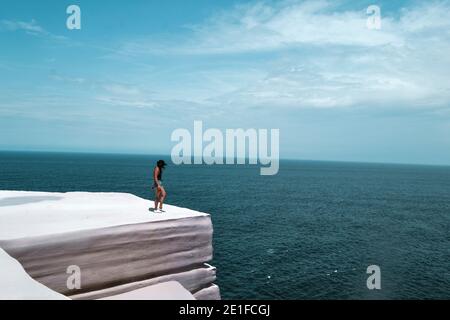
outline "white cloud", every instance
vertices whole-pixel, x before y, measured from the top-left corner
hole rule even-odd
[[[152,65],[152,73],[159,75],[157,82],[150,76],[137,72],[130,82],[135,85],[116,83],[99,84],[94,99],[102,104],[143,108],[156,108],[168,101],[176,100],[206,108],[229,106],[242,109],[260,106],[302,108],[373,107],[381,106],[394,108],[425,107],[430,109],[450,107],[450,19],[446,16],[450,9],[449,1],[429,2],[409,7],[394,13],[382,11],[382,30],[369,30],[366,26],[366,8],[351,4],[352,8],[341,9],[338,2],[322,1],[293,1],[259,2],[237,6],[230,10],[215,14],[201,24],[190,26],[188,32],[161,41],[145,39],[128,40],[119,50],[109,50],[138,65],[148,63],[153,55],[168,55],[168,65]],[[3,29],[24,31],[36,34],[48,33],[33,20],[29,23],[9,21],[1,21]],[[85,79],[77,78],[73,82],[83,83]],[[148,91],[149,86],[156,92]]]
[[[421,31],[440,31],[444,33],[443,36],[450,36],[450,20],[448,17],[450,6],[448,1],[442,1],[440,2],[426,2],[417,7],[410,9],[403,9],[399,25],[404,32],[413,33]]]
[[[139,88],[127,85],[112,83],[113,84],[108,84],[104,85],[104,87],[108,92],[119,95],[139,95],[141,92]]]
[[[105,92],[95,97],[95,100],[103,104],[113,106],[119,106],[141,108],[153,108],[159,105],[150,95],[143,92],[136,86],[131,85],[127,84],[117,83],[108,83],[101,86],[101,88]]]
[[[318,52],[303,56],[300,63],[295,61],[295,53],[279,67],[268,72],[267,76],[245,87],[218,98],[218,100],[225,101],[229,104],[248,106],[259,106],[314,107],[322,108],[337,107],[381,107],[400,108],[425,107],[432,108],[445,106],[449,108],[450,98],[449,64],[446,57],[436,55],[436,48],[420,49],[416,47],[405,48],[401,50],[390,47],[382,47],[376,50],[362,50],[336,49],[332,53]],[[450,48],[448,45],[446,49],[440,48],[444,52],[449,52]],[[434,59],[430,61],[427,57],[434,55]]]
[[[113,96],[99,96],[95,98],[97,101],[107,105],[116,106],[132,107],[139,108],[154,108],[158,106],[158,103],[154,101],[150,100],[136,98],[132,99],[128,98]]]
[[[36,22],[33,18],[30,22],[13,20],[0,20],[0,31],[23,31],[27,34],[34,36],[48,37],[55,40],[66,40],[67,38],[63,36],[56,35],[46,30]]]
[[[237,53],[250,56],[254,53],[273,51],[284,54],[279,62],[270,56],[266,60],[273,63],[263,63],[260,67],[267,74],[251,84],[218,96],[215,100],[238,106],[251,106],[332,107],[368,106],[411,107],[450,107],[450,21],[447,16],[450,9],[449,2],[431,2],[401,10],[398,17],[394,18],[382,13],[382,30],[369,30],[366,26],[365,10],[339,11],[331,1],[306,1],[301,2],[282,2],[272,6],[262,3],[237,7],[232,11],[212,18],[203,25],[194,27],[191,38],[167,50],[175,54],[201,54],[208,55]]]
[[[8,30],[11,31],[23,30],[30,34],[36,35],[37,34],[44,34],[47,32],[40,26],[39,26],[35,20],[31,20],[30,22],[16,21],[6,20],[2,20],[1,23],[2,29]]]
[[[398,27],[398,23],[387,17],[383,18],[383,28],[375,32],[368,29],[366,25],[367,17],[364,9],[349,11],[337,11],[337,5],[330,1],[280,1],[270,4],[263,2],[236,6],[233,10],[214,15],[203,24],[189,27],[191,33],[187,40],[173,42],[151,44],[145,39],[141,41],[128,42],[122,49],[123,54],[163,53],[182,54],[220,54],[280,50],[305,45],[341,45],[356,46],[403,45],[404,40]]]
[[[176,38],[158,42],[143,40],[129,41],[119,51],[128,56],[145,57],[149,55],[172,54],[175,62],[178,56],[191,57],[202,55],[211,61],[227,58],[250,58],[255,54],[266,54],[262,62],[249,62],[250,67],[240,66],[227,68],[229,82],[224,79],[216,83],[209,81],[201,67],[192,67],[190,78],[198,77],[198,86],[208,88],[209,96],[203,98],[214,103],[244,107],[263,106],[316,107],[320,108],[388,105],[392,107],[448,107],[450,100],[450,21],[446,15],[450,10],[449,2],[430,2],[400,10],[390,16],[388,12],[382,12],[382,30],[369,30],[366,25],[366,7],[342,10],[337,2],[323,1],[295,1],[261,2],[236,6],[232,10],[216,14],[202,24],[190,27],[190,32],[183,34],[183,39]],[[250,83],[246,79],[254,79]]]
[[[69,83],[78,84],[80,85],[85,83],[86,81],[86,79],[81,77],[74,77],[64,76],[57,74],[53,74],[49,76],[52,80],[64,82]]]

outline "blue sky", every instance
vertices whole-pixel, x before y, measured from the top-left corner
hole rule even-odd
[[[33,150],[150,153],[169,153],[174,144],[170,139],[171,132],[178,128],[192,129],[194,120],[203,120],[205,127],[224,128],[280,128],[280,156],[284,158],[440,164],[450,164],[450,4],[446,1],[227,1],[102,1],[98,0],[78,1],[47,0],[41,1],[1,0],[0,8],[0,150]],[[82,15],[82,30],[66,29],[66,7],[71,4],[80,5]],[[379,31],[366,28],[366,8],[372,4],[381,6],[382,26]]]

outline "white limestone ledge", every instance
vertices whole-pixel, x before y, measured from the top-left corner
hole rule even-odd
[[[80,192],[58,193],[15,191],[0,191],[0,247],[19,262],[31,277],[49,288],[73,299],[97,299],[117,296],[125,298],[131,291],[148,292],[145,288],[159,284],[176,281],[189,291],[198,299],[220,299],[220,289],[212,283],[216,280],[216,268],[204,264],[213,258],[212,238],[213,230],[210,216],[208,214],[165,204],[166,213],[154,213],[149,210],[153,202],[126,193],[96,193]],[[81,289],[67,289],[67,268],[74,265],[81,269]]]
[[[0,300],[68,300],[70,299],[48,288],[34,280],[27,274],[18,261],[8,255],[5,251],[0,248]]]

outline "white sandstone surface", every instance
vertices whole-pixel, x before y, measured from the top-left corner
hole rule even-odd
[[[99,193],[79,192],[59,193],[16,191],[0,191],[0,248],[19,261],[30,276],[49,288],[67,296],[91,299],[101,298],[147,288],[156,284],[176,280],[194,295],[200,291],[204,291],[201,297],[220,297],[219,291],[210,286],[216,278],[215,268],[205,268],[204,263],[212,259],[212,238],[213,230],[210,215],[188,209],[165,205],[166,213],[155,213],[149,210],[153,206],[153,202],[130,194],[118,193]],[[78,266],[81,271],[81,289],[77,290],[67,288],[68,270],[69,266]],[[210,288],[206,292],[203,288]]]
[[[197,300],[220,300],[221,298],[220,294],[220,290],[218,286],[214,284],[211,284],[211,285],[194,293],[194,298]]]
[[[194,296],[176,281],[170,281],[150,286],[120,294],[100,299],[101,300],[195,300]]]
[[[154,213],[148,210],[153,207],[153,202],[127,193],[103,193],[75,192],[61,193],[17,191],[0,191],[0,240],[15,239],[19,238],[53,234],[123,225],[151,222],[201,216],[207,216],[207,214],[185,208],[168,205],[164,206],[165,213]]]
[[[72,300],[88,300],[99,299],[115,295],[119,295],[123,293],[166,282],[176,281],[189,291],[196,293],[204,288],[208,286],[216,280],[216,268],[207,265],[182,272],[174,272],[172,273],[154,277],[149,279],[127,283],[120,285],[103,289],[69,296]]]
[[[5,251],[0,248],[0,300],[68,300],[70,299],[48,288],[31,278],[25,271],[18,261],[8,255]]]

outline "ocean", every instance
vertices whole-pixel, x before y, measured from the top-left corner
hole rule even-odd
[[[151,175],[155,161],[161,158],[170,164],[162,177],[168,194],[167,203],[210,213],[214,227],[214,259],[211,264],[218,268],[218,284],[224,299],[450,299],[450,167],[430,166],[307,161],[281,161],[278,176],[259,176],[259,166],[243,165],[236,166],[172,165],[169,156],[119,155],[99,154],[0,152],[0,190],[122,192],[127,192],[152,200]],[[369,290],[366,285],[367,269],[371,265],[378,265],[381,271],[381,290]]]

